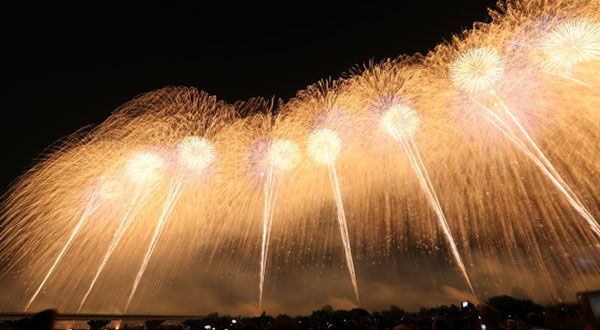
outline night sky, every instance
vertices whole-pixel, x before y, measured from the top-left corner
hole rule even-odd
[[[287,100],[307,86],[327,77],[337,78],[349,69],[372,60],[378,61],[403,54],[424,53],[477,21],[489,21],[487,7],[495,8],[494,0],[476,2],[462,2],[405,4],[403,9],[374,6],[356,7],[324,12],[319,8],[298,8],[294,13],[281,11],[276,15],[255,9],[251,12],[233,12],[203,8],[151,7],[152,14],[145,11],[107,16],[96,8],[78,9],[71,15],[69,10],[58,16],[45,15],[44,8],[17,26],[3,23],[3,50],[0,56],[2,83],[2,116],[0,133],[3,144],[3,170],[0,179],[0,188],[3,192],[51,144],[87,125],[98,125],[108,117],[115,108],[139,94],[171,85],[193,86],[231,102],[257,96],[269,98],[274,96]]]

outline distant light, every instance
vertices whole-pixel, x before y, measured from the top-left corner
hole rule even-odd
[[[231,322],[233,324],[237,324],[237,322],[234,318]]]

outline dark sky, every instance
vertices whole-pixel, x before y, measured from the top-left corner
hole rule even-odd
[[[414,1],[400,9],[374,5],[325,11],[317,7],[304,7],[272,14],[258,10],[233,12],[204,8],[151,8],[152,13],[141,11],[106,16],[96,8],[69,8],[61,15],[46,15],[42,7],[38,13],[15,25],[3,22],[2,43],[4,50],[0,52],[2,116],[0,133],[3,143],[3,158],[0,188],[3,193],[10,183],[29,167],[37,156],[50,144],[84,126],[101,124],[115,108],[138,94],[170,85],[194,86],[230,102],[256,96],[290,98],[299,90],[323,78],[339,76],[350,68],[368,61],[427,51],[443,40],[471,26],[474,21],[489,21],[486,8],[494,6],[494,1],[485,0],[477,2],[449,2],[443,6],[436,2]],[[7,11],[3,15],[9,18],[13,13]]]

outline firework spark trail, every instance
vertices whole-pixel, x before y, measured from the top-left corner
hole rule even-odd
[[[314,131],[309,135],[307,143],[307,151],[314,161],[318,164],[327,166],[334,196],[337,208],[337,217],[344,249],[347,266],[352,282],[356,300],[358,306],[360,306],[360,301],[354,265],[350,243],[347,222],[336,170],[335,165],[335,160],[340,153],[341,149],[341,141],[336,132],[326,128],[322,128]]]
[[[272,165],[270,165],[267,173],[267,181],[264,187],[265,201],[263,219],[263,231],[262,235],[260,272],[259,295],[259,312],[262,312],[262,307],[266,269],[271,231],[272,227],[275,206],[277,199],[280,182],[274,178]]]
[[[499,125],[503,127],[502,132],[533,160],[536,165],[541,169],[563,194],[574,209],[584,218],[595,235],[600,238],[600,226],[590,212],[579,199],[575,193],[562,178],[522,125],[518,119],[510,110],[498,95],[492,90],[490,93],[494,96],[504,111],[518,128],[527,141],[524,141],[516,134],[508,123],[502,118],[496,114],[490,109],[479,102],[475,101],[481,107],[498,122]],[[524,143],[529,142],[529,147]],[[495,124],[498,129],[500,127]]]
[[[548,74],[564,79],[571,81],[583,86],[590,88],[592,88],[590,85],[580,80],[558,73],[553,72],[548,70],[542,70],[542,72]]]
[[[337,216],[340,229],[340,232],[344,247],[345,255],[347,266],[352,282],[357,305],[360,306],[360,302],[355,270],[352,254],[346,218],[341,194],[336,170],[334,161],[330,161],[328,164],[330,180],[331,182],[337,207]]]
[[[538,155],[546,166],[549,172],[553,174],[555,184],[566,194],[571,204],[584,218],[588,223],[593,231],[600,237],[600,226],[590,212],[579,199],[576,194],[562,178],[551,162],[547,158],[522,125],[518,119],[510,110],[502,100],[496,93],[493,93],[496,98],[502,107],[512,120],[517,126]]]
[[[42,289],[49,278],[71,244],[74,238],[83,224],[95,211],[100,205],[94,205],[95,200],[97,199],[98,191],[96,190],[92,195],[83,213],[66,243],[61,251],[55,260],[53,264],[44,278],[37,289],[28,302],[24,310],[26,313]]]
[[[140,199],[141,188],[137,188],[136,192],[130,204],[117,229],[113,235],[113,238],[106,253],[105,254],[103,260],[95,274],[93,279],[78,308],[77,313],[79,313],[84,305],[89,295],[93,289],[98,278],[105,266],[108,260],[116,248],[121,239],[137,214],[141,209],[148,197],[157,185],[153,185]]]
[[[268,238],[271,226],[269,219],[270,212],[269,211],[271,190],[272,190],[271,178],[272,172],[272,166],[270,166],[268,171],[267,178],[267,182],[264,186],[264,194],[265,199],[263,219],[263,228],[261,250],[260,272],[259,293],[259,299],[258,310],[260,314],[262,307],[262,302],[264,282],[266,265],[266,261],[268,250]]]
[[[487,111],[487,116],[484,112],[484,119],[485,119],[498,129],[534,162],[542,171],[545,174],[560,188],[562,187],[540,160],[535,156],[519,138],[515,136],[510,126],[490,109],[484,105],[476,101],[474,102]],[[548,276],[549,272],[544,262],[538,247],[536,244],[534,247],[534,251],[538,257],[538,265],[542,271],[542,276],[549,278],[545,281],[549,284],[555,299],[560,300],[558,292],[552,281]],[[575,271],[581,274],[580,270],[576,267]]]
[[[532,69],[532,71],[538,71],[543,73],[548,74],[567,80],[569,80],[576,83],[586,87],[590,88],[592,87],[588,84],[582,81],[569,76],[558,72],[554,72],[550,70],[540,69]],[[530,45],[526,43],[516,42],[511,42],[511,44],[522,46],[526,47],[528,51],[535,51],[536,49],[535,47]]]
[[[167,199],[165,203],[155,231],[145,256],[141,267],[137,275],[126,303],[124,310],[124,312],[127,312],[132,299],[143,276],[154,251],[164,231],[165,224],[169,217],[181,194],[184,181],[183,171],[180,170],[176,178],[171,182]]]
[[[415,171],[423,189],[426,193],[430,203],[436,213],[445,236],[450,245],[453,256],[463,275],[473,295],[476,296],[475,291],[472,285],[465,266],[457,247],[436,193],[431,182],[426,168],[423,162],[417,147],[412,137],[408,137],[396,139],[401,142],[405,152],[409,158],[412,166]]]
[[[245,164],[243,155],[252,137],[268,134],[300,140],[313,128],[319,140],[306,146],[316,165],[327,165],[347,266],[359,301],[352,253],[345,211],[365,215],[374,221],[351,224],[369,244],[360,247],[366,258],[389,260],[394,267],[398,260],[419,264],[424,261],[419,252],[430,247],[432,234],[448,240],[442,255],[452,254],[473,290],[461,259],[470,254],[478,265],[468,268],[471,277],[480,269],[493,275],[475,286],[492,294],[504,292],[516,283],[527,286],[527,294],[552,298],[555,302],[571,294],[577,280],[582,291],[596,284],[598,272],[596,243],[600,241],[600,214],[591,206],[600,189],[596,181],[598,145],[597,120],[600,48],[599,2],[584,0],[551,0],[503,4],[500,11],[490,11],[491,24],[477,24],[424,55],[403,55],[354,70],[342,78],[310,85],[287,102],[240,102],[229,104],[194,88],[169,87],[139,96],[119,108],[96,128],[76,133],[48,153],[12,186],[0,206],[0,263],[26,285],[26,295],[7,293],[7,307],[32,309],[38,298],[81,277],[94,279],[81,303],[113,300],[120,292],[112,290],[90,297],[100,275],[112,278],[117,256],[129,257],[122,239],[143,257],[134,266],[127,311],[135,295],[141,300],[141,279],[195,257],[183,249],[194,251],[210,246],[209,260],[222,255],[224,271],[231,272],[257,262],[239,257],[261,248],[258,306],[262,309],[267,267],[281,252],[269,248],[276,206],[286,206],[276,232],[287,237],[280,243],[299,248],[298,262],[327,263],[330,243],[313,237],[301,220],[319,222],[312,216],[318,205],[308,204],[331,196],[321,173],[303,161],[296,178],[299,184],[278,197],[279,185],[285,185],[278,171],[290,166],[285,143],[270,151],[277,141],[265,138],[269,149],[259,161],[264,175],[258,186],[251,179],[259,168]],[[365,123],[385,110],[392,110],[389,125],[414,172],[394,172],[394,179],[413,175],[425,191],[419,198],[400,193],[391,195],[386,176],[398,164],[385,157],[370,159],[377,154],[368,143],[375,127]],[[215,159],[214,151],[222,150],[223,165],[215,166],[216,180],[206,205],[219,204],[219,216],[207,223],[212,231],[191,230],[205,224],[195,220],[207,210],[198,210],[195,194],[176,182],[178,172],[169,170],[176,140],[181,140],[176,149],[179,163],[197,176]],[[91,206],[89,180],[121,165],[134,187],[105,215],[115,232],[108,243],[93,238],[104,225],[92,223],[108,205],[103,201],[97,210]],[[484,124],[478,128],[494,127],[507,143],[508,152],[495,160],[475,143],[469,143],[445,113],[454,96],[471,104],[457,113],[461,115],[481,114]],[[408,232],[390,225],[404,213],[434,210],[437,220]],[[422,131],[423,140],[447,146],[448,150],[424,149],[412,136],[419,130],[419,115],[400,108],[399,99],[426,110],[427,124]],[[342,183],[352,198],[343,201],[336,171],[336,158],[342,150],[336,129],[343,130],[351,151],[345,159],[343,173],[352,179]],[[158,266],[157,246],[171,239],[171,230],[191,235],[193,244],[173,247]],[[525,124],[539,111],[549,114],[548,138],[541,142]],[[94,251],[105,252],[98,271],[81,274],[78,259],[93,257]],[[252,230],[238,231],[242,222],[247,229],[253,214],[263,219],[261,241],[249,239]],[[425,160],[431,158],[449,162],[434,172],[447,185],[442,195]],[[159,179],[165,192],[144,197],[152,182]],[[527,113],[521,113],[501,91],[513,91],[510,98],[527,105]],[[397,249],[390,248],[395,232],[404,237]],[[44,250],[57,234],[63,239],[49,251]],[[470,245],[461,244],[459,237],[457,233],[469,233]],[[154,223],[156,231],[139,225],[139,221]],[[131,159],[124,158],[133,150],[155,150],[135,153]],[[215,241],[206,242],[197,235],[210,235]],[[63,294],[54,298],[65,303],[69,295]],[[440,205],[446,196],[452,196],[452,203]],[[216,147],[200,136],[215,138]],[[87,249],[73,251],[85,240]],[[456,175],[463,168],[470,176]],[[93,205],[105,197],[101,191]],[[321,131],[326,124],[335,131]],[[431,264],[439,264],[437,254]],[[545,286],[534,286],[541,279]],[[119,181],[114,191],[122,190]],[[515,184],[503,184],[515,178]]]
[[[274,215],[275,207],[281,182],[279,176],[295,167],[301,158],[299,149],[297,145],[291,141],[287,140],[275,140],[269,147],[267,152],[263,155],[268,162],[266,179],[263,185],[264,197],[263,224],[263,228],[261,248],[260,274],[259,289],[259,299],[258,312],[262,312],[262,306],[266,273],[266,267],[268,259],[269,244]]]
[[[476,101],[477,105],[478,104],[488,112],[488,114],[497,119],[500,122],[497,122],[491,118],[484,114],[484,118],[503,133],[506,137],[514,143],[528,156],[532,159],[535,164],[539,167],[548,175],[550,175],[547,170],[543,165],[527,148],[518,138],[512,136],[507,130],[507,128],[510,132],[510,127],[506,126],[506,128],[498,125],[502,124],[506,125],[507,124],[503,121],[494,113],[488,108],[482,104]],[[542,276],[546,278],[546,283],[548,283],[553,295],[557,301],[560,301],[558,292],[552,280],[550,279],[548,270],[541,255],[538,244],[534,244],[533,247],[534,252],[538,258],[538,265],[542,271]]]

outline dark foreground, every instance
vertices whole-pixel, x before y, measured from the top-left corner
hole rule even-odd
[[[585,298],[578,303],[570,303],[548,306],[542,306],[529,300],[521,300],[506,296],[491,297],[485,304],[476,305],[466,302],[460,302],[458,306],[454,305],[431,308],[423,308],[417,313],[408,313],[393,305],[387,310],[372,313],[360,308],[349,310],[334,310],[328,305],[310,315],[293,317],[286,315],[270,316],[263,313],[260,317],[237,317],[215,313],[203,316],[112,315],[90,315],[58,314],[54,311],[45,311],[33,316],[22,314],[0,314],[0,330],[30,330],[61,329],[71,327],[75,329],[179,329],[193,330],[198,329],[247,329],[251,330],[266,329],[362,329],[369,330],[389,329],[400,330],[405,329],[434,330],[451,329],[559,329],[563,330],[590,329],[599,329],[593,312],[594,308]]]

